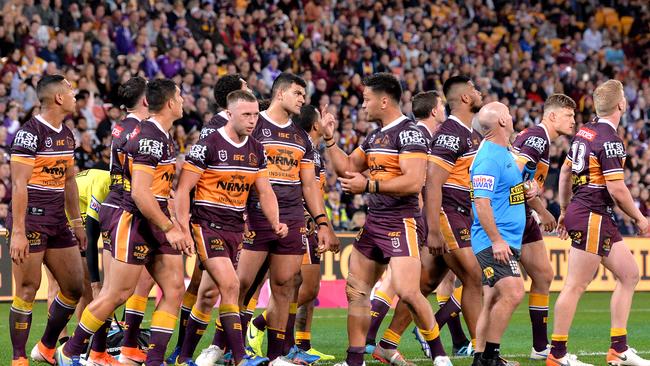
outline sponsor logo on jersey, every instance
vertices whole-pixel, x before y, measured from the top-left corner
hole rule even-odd
[[[597,134],[596,132],[592,130],[585,127],[582,127],[578,132],[575,137],[580,137],[585,139],[589,141],[593,141]]]
[[[543,138],[538,136],[530,136],[524,141],[524,146],[530,147],[536,150],[540,153],[542,153],[546,150],[547,143],[546,139]]]
[[[112,136],[116,138],[119,138],[121,134],[124,130],[125,129],[121,126],[117,125],[112,129]]]
[[[227,181],[219,181],[217,184],[217,188],[229,192],[231,197],[237,197],[241,196],[244,192],[248,192],[251,188],[251,184],[244,182],[245,177],[242,175],[232,175],[230,181],[226,182]]]
[[[605,152],[606,158],[622,158],[626,156],[625,150],[623,145],[621,142],[615,141],[608,141],[603,144],[603,148]]]
[[[33,152],[37,151],[38,145],[38,136],[28,131],[24,130],[20,130],[16,135],[13,141],[14,146],[22,147]]]
[[[509,199],[510,205],[514,205],[523,204],[525,201],[525,193],[524,184],[522,183],[517,184],[517,185],[510,188],[510,192]]]
[[[96,212],[99,212],[101,205],[99,201],[94,197],[91,197],[90,208],[92,210]]]
[[[163,143],[159,141],[147,138],[143,138],[138,141],[139,146],[138,149],[138,154],[147,155],[153,156],[158,159],[161,159],[163,155]]]
[[[277,149],[279,154],[274,156],[272,155],[267,157],[269,163],[276,166],[283,171],[290,171],[293,167],[298,167],[299,163],[297,159],[293,158],[293,151],[288,149]]]
[[[217,131],[217,129],[208,127],[204,127],[201,131],[199,139],[202,139],[210,135],[216,131]]]
[[[404,130],[399,133],[400,146],[419,145],[426,145],[426,140],[421,132],[417,130]]]
[[[458,152],[460,148],[460,138],[456,136],[449,135],[443,134],[439,134],[434,144],[437,147],[441,147],[456,152]]]
[[[477,175],[472,176],[472,188],[481,190],[494,191],[495,177],[488,175]]]
[[[225,243],[223,239],[219,238],[213,238],[215,239],[211,239],[209,244],[211,249],[211,250],[218,251],[224,251],[225,249]]]
[[[207,146],[198,144],[194,144],[190,149],[188,156],[189,157],[196,160],[200,161],[201,163],[205,163],[207,148]]]

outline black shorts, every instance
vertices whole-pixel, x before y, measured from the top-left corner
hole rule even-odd
[[[496,261],[493,255],[492,247],[491,246],[476,254],[476,257],[483,273],[482,276],[482,284],[492,287],[501,279],[508,277],[521,277],[518,261],[520,257],[520,250],[510,247],[513,254],[510,258],[508,264]]]

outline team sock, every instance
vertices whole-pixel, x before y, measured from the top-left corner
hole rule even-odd
[[[73,314],[77,305],[77,301],[66,297],[59,291],[49,308],[47,324],[43,335],[40,342],[47,348],[52,349],[56,347],[56,343],[61,332],[65,327]]]
[[[219,318],[217,318],[215,322],[215,333],[213,337],[212,345],[214,345],[218,347],[222,350],[226,348],[226,338],[224,330],[221,322]]]
[[[10,334],[13,350],[13,359],[15,360],[21,357],[26,357],[26,345],[29,335],[32,319],[32,314],[33,302],[27,302],[16,296],[14,296],[10,311],[9,320]]]
[[[539,352],[545,350],[548,344],[547,327],[549,304],[549,296],[541,294],[531,293],[529,296],[529,312],[531,321],[533,342],[533,348]]]
[[[233,359],[235,360],[235,364],[237,364],[245,357],[244,343],[242,335],[242,327],[239,312],[239,306],[232,304],[222,304],[219,308],[220,315],[219,315],[225,336],[227,345],[233,354]]]
[[[194,352],[201,338],[205,331],[210,320],[210,313],[204,313],[200,311],[194,306],[191,310],[185,329],[186,334],[182,343],[180,343],[180,352],[176,362],[180,364],[192,358]]]
[[[611,344],[610,348],[614,349],[617,353],[621,353],[625,352],[628,348],[627,343],[627,330],[624,328],[611,328],[610,330]]]
[[[376,290],[373,298],[371,301],[371,321],[366,340],[366,344],[376,344],[376,338],[380,325],[390,309],[392,299],[388,295],[381,291]]]
[[[108,318],[104,323],[95,333],[92,338],[91,343],[91,350],[98,353],[102,353],[106,351],[107,345],[107,338],[110,327],[112,322],[112,318]]]
[[[294,333],[295,323],[297,311],[297,303],[290,303],[290,305],[287,323],[287,327],[285,333],[285,341],[283,349],[283,352],[285,355],[289,353],[291,348],[294,346],[295,342]]]
[[[427,330],[419,329],[423,337],[429,346],[431,353],[431,359],[433,360],[439,356],[445,356],[446,354],[440,339],[440,333],[438,324],[435,324],[433,329]]]
[[[191,293],[185,292],[182,302],[179,319],[179,330],[177,342],[177,347],[182,347],[186,333],[186,328],[188,324],[188,320],[196,302],[197,296]]]
[[[298,348],[304,351],[307,351],[311,349],[311,334],[310,332],[306,332],[296,331],[295,336],[295,342]]]
[[[564,335],[552,334],[551,341],[551,348],[550,352],[557,360],[565,356],[567,352],[568,335]]]
[[[252,324],[254,327],[260,331],[264,331],[266,329],[267,325],[267,311],[265,310],[259,315],[255,318],[253,319]]]
[[[147,355],[146,366],[160,366],[163,362],[166,349],[169,341],[174,331],[178,317],[174,314],[163,311],[157,310],[152,314],[151,329],[151,333]]]
[[[275,360],[278,356],[283,356],[283,348],[285,340],[285,330],[268,327],[268,339],[267,356],[271,361]]]
[[[69,357],[81,354],[86,348],[89,338],[95,333],[104,325],[105,321],[98,318],[94,315],[86,308],[82,314],[81,319],[71,338],[64,346],[63,353]]]
[[[396,350],[399,345],[401,338],[401,336],[389,328],[387,328],[382,337],[378,345],[382,348],[385,349],[391,349]]]
[[[142,322],[146,308],[147,302],[147,298],[137,295],[132,295],[127,301],[125,305],[125,316],[124,320],[125,324],[124,329],[124,338],[122,347],[137,348],[138,346],[138,337],[140,333],[140,326]]]
[[[348,366],[362,366],[364,361],[364,359],[365,347],[350,347],[347,349],[347,353],[346,362]]]
[[[254,314],[257,304],[257,299],[252,298],[247,305],[245,310],[240,312],[240,316],[242,328],[242,335],[243,339],[245,339],[248,326]]]

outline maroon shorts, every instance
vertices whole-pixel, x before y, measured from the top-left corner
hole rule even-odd
[[[261,251],[273,254],[288,255],[302,255],[306,252],[308,243],[307,232],[304,220],[294,220],[286,222],[289,230],[288,235],[284,238],[279,238],[270,227],[263,227],[259,229],[250,230],[244,239],[243,248],[252,251]]]
[[[613,218],[608,215],[601,215],[590,211],[589,209],[576,204],[570,204],[567,209],[564,223],[574,248],[578,249],[604,257],[608,256],[613,244],[622,240],[622,237]]]
[[[302,265],[306,265],[313,264],[319,265],[321,262],[321,255],[317,252],[318,248],[318,238],[315,232],[308,235],[308,241],[307,250],[303,257]]]
[[[112,252],[111,235],[112,230],[114,221],[114,216],[120,209],[112,206],[102,205],[99,212],[99,216],[100,228],[102,239],[103,245],[103,249]]]
[[[165,254],[180,255],[181,252],[171,247],[164,234],[159,228],[149,223],[147,219],[140,215],[131,213],[120,209],[114,216],[113,230],[111,231],[112,253],[113,258],[122,262],[132,264],[143,265],[149,262],[151,258],[157,255]]]
[[[420,239],[424,234],[422,225],[417,225],[417,219],[412,217],[408,218],[377,218],[371,214],[367,216],[366,225],[360,230],[354,243],[354,247],[366,257],[382,264],[388,264],[391,257],[420,257],[419,249]]]
[[[538,223],[530,212],[527,212],[526,217],[526,223],[523,235],[522,241],[522,245],[528,244],[543,240],[543,237],[541,229]]]
[[[215,225],[203,220],[194,220],[191,222],[192,234],[195,242],[198,255],[202,263],[211,258],[220,257],[229,258],[236,267],[239,257],[239,253],[242,247],[243,233],[240,232],[218,229]]]
[[[426,247],[428,232],[428,225],[425,217],[424,215],[415,219],[418,226],[418,230],[421,230],[422,234],[418,236],[419,240],[419,246],[422,247]]]
[[[60,249],[74,247],[78,245],[67,223],[63,223],[60,225],[41,225],[33,222],[28,216],[25,223],[25,231],[29,247],[29,253],[35,253],[44,251],[47,249]],[[8,215],[6,222],[7,232],[6,230],[7,243],[10,245],[12,226],[12,216]]]
[[[470,212],[459,211],[459,208],[442,207],[440,213],[440,229],[449,250],[454,250],[462,248],[471,248],[471,235],[472,217]]]

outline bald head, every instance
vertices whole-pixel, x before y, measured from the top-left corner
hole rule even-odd
[[[485,136],[499,127],[507,127],[508,123],[512,125],[512,119],[509,113],[508,107],[499,102],[491,102],[481,108],[477,115],[478,124],[481,129],[481,134]]]

